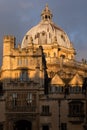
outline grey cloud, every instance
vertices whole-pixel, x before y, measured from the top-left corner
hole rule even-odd
[[[87,8],[87,0],[6,0],[0,0],[0,48],[2,48],[2,41],[3,35],[8,34],[8,35],[10,34],[15,35],[17,39],[17,43],[21,42],[24,35],[28,30],[29,29],[35,25],[40,21],[40,16],[41,12],[45,6],[46,3],[48,3],[50,9],[52,10],[53,14],[53,21],[59,26],[63,28],[65,32],[66,32],[76,48],[78,54],[76,55],[80,58],[78,59],[82,59],[82,57],[85,57],[87,60],[87,55],[86,51],[87,47],[87,27],[86,29],[87,23],[87,14],[86,16]],[[2,52],[0,51],[1,54],[0,54],[2,57]]]

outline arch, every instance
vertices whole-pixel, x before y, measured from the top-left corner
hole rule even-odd
[[[15,125],[14,130],[32,130],[32,123],[30,121],[24,120],[17,120],[19,121],[15,122]]]

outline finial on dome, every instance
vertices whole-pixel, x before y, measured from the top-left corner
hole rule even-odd
[[[52,20],[53,15],[48,6],[48,5],[47,3],[44,9],[41,14],[42,18],[42,20]]]
[[[47,12],[49,10],[48,5],[49,4],[46,4],[45,9]]]

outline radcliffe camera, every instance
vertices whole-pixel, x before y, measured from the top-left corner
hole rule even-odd
[[[0,130],[87,130],[87,64],[86,60],[78,61],[76,60],[76,56],[77,52],[73,44],[65,31],[54,23],[53,17],[55,17],[52,12],[47,3],[46,6],[42,9],[41,14],[41,19],[38,24],[27,31],[22,40],[21,44],[17,44],[15,36],[11,35],[3,35],[3,47],[2,64],[0,70]]]

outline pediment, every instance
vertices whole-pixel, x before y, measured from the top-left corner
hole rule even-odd
[[[81,88],[83,84],[83,80],[81,76],[77,73],[71,80],[69,83],[70,86],[81,86]]]
[[[51,82],[51,86],[52,85],[64,86],[65,84],[58,74],[57,74],[52,78]]]

